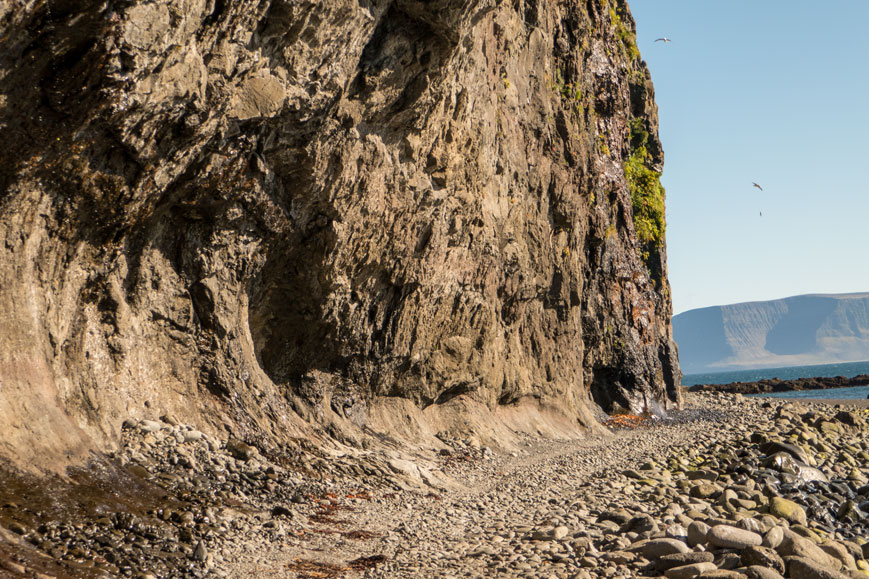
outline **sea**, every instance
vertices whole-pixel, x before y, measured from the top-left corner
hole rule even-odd
[[[858,362],[775,368],[769,368],[698,374],[687,374],[683,376],[682,386],[690,386],[698,384],[726,384],[734,382],[755,382],[760,380],[778,378],[784,380],[790,380],[800,378],[845,376],[849,378],[863,374],[869,374],[869,361]],[[855,398],[866,399],[869,394],[869,386],[852,387],[764,394],[763,396],[798,398]]]

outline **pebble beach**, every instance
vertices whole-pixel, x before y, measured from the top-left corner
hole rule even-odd
[[[11,514],[8,502],[0,513],[6,534],[34,553],[4,560],[1,569],[12,577],[62,577],[272,577],[276,578],[387,577],[508,577],[566,579],[649,577],[810,578],[867,577],[869,550],[869,412],[864,401],[798,402],[707,393],[686,395],[685,408],[662,420],[644,420],[634,427],[612,427],[609,433],[571,441],[528,439],[518,451],[500,452],[456,439],[434,459],[446,486],[411,485],[397,476],[404,463],[373,454],[369,458],[307,455],[297,464],[273,462],[239,441],[218,441],[187,426],[153,420],[126,426],[123,449],[116,459],[133,473],[166,490],[165,507],[74,521]],[[26,505],[14,505],[17,513],[27,512]]]

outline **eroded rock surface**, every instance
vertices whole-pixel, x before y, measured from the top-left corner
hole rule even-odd
[[[624,167],[653,180],[663,163],[651,80],[634,44],[632,19],[624,1],[368,0],[206,0],[113,2],[28,0],[0,6],[0,351],[0,454],[23,466],[54,467],[116,446],[123,421],[173,415],[204,430],[266,447],[291,437],[329,435],[356,446],[401,413],[425,437],[439,431],[473,431],[490,411],[504,428],[538,431],[554,412],[574,427],[592,423],[592,401],[608,409],[678,404],[679,373],[669,320],[671,313],[662,224],[640,207],[643,191],[630,190]]]

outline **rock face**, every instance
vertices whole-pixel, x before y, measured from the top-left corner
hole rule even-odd
[[[754,302],[704,308],[684,312],[674,317],[673,323],[676,340],[680,344],[681,366],[687,372],[698,373],[764,367],[779,367],[869,360],[869,293],[856,294],[805,295],[764,302]]]
[[[79,459],[92,449],[112,449],[123,420],[169,415],[264,446],[314,431],[354,439],[353,428],[377,430],[384,402],[410,413],[456,402],[493,411],[530,406],[554,408],[574,424],[590,424],[592,401],[606,408],[678,403],[679,370],[672,338],[663,228],[663,192],[657,180],[662,162],[652,84],[635,46],[632,18],[624,1],[368,0],[196,0],[112,3],[33,0],[0,6],[0,281],[0,421],[5,425],[0,453],[20,464],[43,466]]]

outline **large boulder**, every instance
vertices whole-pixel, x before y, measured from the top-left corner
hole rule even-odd
[[[707,532],[707,539],[709,543],[715,547],[733,549],[743,549],[754,546],[760,546],[763,540],[761,535],[744,529],[728,525],[715,525]]]
[[[807,521],[805,511],[801,506],[794,502],[780,497],[771,497],[769,505],[769,512],[773,515],[784,519],[795,524],[805,525]]]

